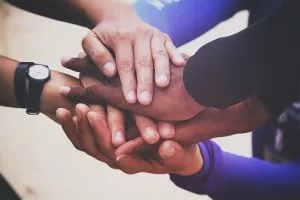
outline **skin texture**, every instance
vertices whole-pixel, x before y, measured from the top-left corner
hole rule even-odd
[[[85,88],[73,88],[66,95],[71,99],[94,104],[100,101],[105,102],[120,108],[145,116],[153,117],[153,118],[161,120],[173,121],[190,119],[191,118],[200,112],[204,110],[204,107],[198,104],[187,92],[184,87],[182,78],[183,68],[178,68],[171,64],[171,85],[166,88],[162,89],[158,87],[154,88],[155,95],[152,102],[147,106],[139,104],[130,104],[124,99],[122,95],[120,82],[118,78],[112,79],[114,80],[104,78],[102,74],[96,72],[87,58],[75,58],[63,63],[64,66],[74,70],[82,72],[82,74],[101,80],[97,85],[93,85]]]
[[[158,89],[155,92],[154,98],[151,104],[146,107],[139,104],[129,104],[121,96],[121,89],[117,78],[112,80],[103,79],[100,84],[86,88],[72,88],[65,94],[68,98],[73,99],[87,103],[104,102],[108,102],[116,107],[133,112],[136,112],[141,115],[166,120],[176,120],[175,125],[175,135],[172,139],[181,145],[188,146],[197,142],[215,137],[221,137],[250,131],[258,127],[268,120],[270,116],[266,108],[254,95],[244,101],[228,107],[224,109],[208,108],[202,107],[197,103],[188,103],[187,107],[181,106],[190,101],[185,99],[183,95],[177,95],[180,90],[178,87],[183,87],[182,79],[180,83],[179,77],[183,76],[180,68],[170,67],[175,73],[171,73],[174,78],[169,87],[162,91]],[[87,60],[74,58],[68,63],[64,65],[79,71],[84,71],[85,75],[100,79],[102,76],[87,71],[92,68]],[[123,148],[126,150],[118,150],[116,155],[122,155],[132,151],[132,149],[136,150],[145,145],[143,144],[138,147],[133,147],[130,143],[126,143],[130,147]],[[172,90],[172,84],[176,89]],[[176,103],[179,101],[183,103]]]
[[[125,155],[116,158],[114,152],[116,149],[110,142],[111,137],[108,125],[107,117],[104,107],[97,105],[90,105],[89,107],[83,104],[78,104],[76,107],[76,116],[72,117],[71,113],[65,109],[57,109],[57,116],[63,129],[70,140],[76,148],[101,161],[107,164],[114,169],[119,169],[128,174],[133,174],[143,172],[158,174],[171,173],[182,175],[191,175],[200,171],[203,165],[203,160],[201,154],[197,145],[192,145],[186,148],[182,148],[180,145],[173,141],[168,140],[163,142],[156,150]],[[140,137],[130,141],[132,143],[139,143],[144,140]],[[137,134],[138,130],[132,125],[129,132]],[[128,137],[135,137],[133,134]]]
[[[82,41],[82,46],[84,50],[90,57],[99,69],[108,77],[113,77],[118,73],[120,77],[122,85],[122,91],[127,102],[134,103],[138,100],[142,104],[147,105],[151,102],[153,95],[153,86],[154,82],[159,87],[164,88],[169,84],[170,78],[169,59],[177,66],[182,66],[186,63],[168,36],[164,33],[142,21],[130,4],[123,1],[115,0],[91,0],[87,4],[85,0],[66,0],[62,1],[56,0],[43,0],[39,1],[31,0],[26,1],[18,0],[9,0],[10,3],[14,5],[34,13],[58,20],[80,25],[92,29]],[[65,61],[70,58],[64,57]]]

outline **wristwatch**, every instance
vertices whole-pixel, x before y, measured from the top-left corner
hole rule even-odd
[[[42,91],[44,85],[50,78],[50,72],[49,67],[45,65],[28,62],[21,62],[18,67],[15,74],[15,88],[16,98],[19,104],[22,108],[26,108],[26,113],[32,115],[36,115],[40,113],[40,99]]]

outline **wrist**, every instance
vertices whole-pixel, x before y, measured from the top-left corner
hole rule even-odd
[[[40,105],[40,111],[43,113],[55,113],[58,108],[65,108],[69,110],[73,110],[74,104],[67,99],[62,95],[60,94],[59,89],[61,86],[66,85],[70,86],[77,87],[81,86],[79,82],[76,78],[70,76],[56,71],[51,70],[51,78],[44,86],[41,94]]]

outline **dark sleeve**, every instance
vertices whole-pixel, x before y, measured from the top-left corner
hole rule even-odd
[[[74,7],[70,5],[70,3],[65,0],[5,0],[12,5],[17,7],[39,15],[44,16],[49,18],[74,24],[89,28],[93,28],[93,25],[86,15],[82,12]]]
[[[294,0],[288,0],[281,4],[277,10],[246,29],[232,36],[221,38],[209,43],[198,50],[196,54],[190,58],[184,72],[184,83],[187,90],[198,102],[205,106],[212,107],[224,108],[231,105],[246,99],[252,94],[256,94],[261,101],[265,104],[273,115],[277,115],[283,111],[286,107],[299,98],[300,88],[300,80],[299,76],[300,68],[299,56],[300,50],[300,1]]]

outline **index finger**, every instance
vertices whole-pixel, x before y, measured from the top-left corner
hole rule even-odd
[[[89,56],[92,60],[103,73],[107,76],[111,77],[115,75],[116,73],[116,68],[115,63],[113,57],[106,47],[105,46],[100,40],[94,32],[91,32],[83,39],[82,44],[83,48],[86,54],[90,55]]]

